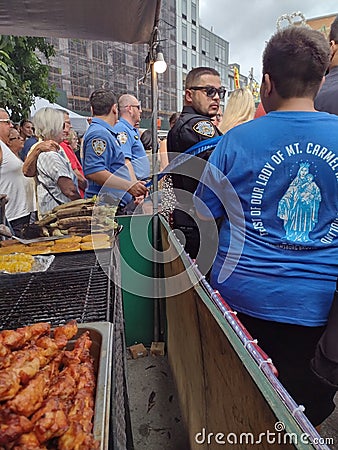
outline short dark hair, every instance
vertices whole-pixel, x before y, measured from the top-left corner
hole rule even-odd
[[[94,116],[103,116],[109,114],[113,105],[117,103],[117,98],[114,92],[110,89],[98,89],[91,93],[89,100]]]
[[[330,41],[334,40],[337,45],[338,43],[338,16],[337,16],[331,25],[330,29],[329,38]]]
[[[27,123],[29,123],[33,124],[33,122],[31,120],[27,119],[22,119],[19,124],[21,128],[22,127]]]
[[[199,67],[192,69],[187,75],[185,84],[185,88],[188,89],[193,86],[195,86],[199,84],[200,78],[204,75],[209,75],[220,76],[219,72],[215,69],[207,67]]]
[[[152,134],[150,130],[146,129],[141,135],[141,141],[146,151],[147,150],[151,150],[152,148]]]
[[[269,74],[271,79],[274,83],[277,92],[282,98],[301,97],[308,96],[314,98],[318,91],[319,87],[330,61],[330,50],[329,45],[323,34],[307,27],[291,26],[275,33],[271,38],[267,44],[263,54],[263,74]]]
[[[169,122],[170,126],[173,126],[176,122],[180,115],[180,113],[178,112],[174,112],[169,118]]]

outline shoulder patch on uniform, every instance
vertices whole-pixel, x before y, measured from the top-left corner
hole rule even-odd
[[[117,138],[120,144],[122,145],[126,143],[128,139],[128,136],[126,132],[120,132],[117,134]]]
[[[208,137],[213,137],[215,134],[215,129],[213,125],[210,121],[205,120],[201,120],[201,121],[196,122],[194,126],[193,125],[193,130],[199,134]]]
[[[101,156],[104,152],[106,150],[107,144],[105,140],[103,139],[93,139],[92,142],[92,147],[96,155]]]

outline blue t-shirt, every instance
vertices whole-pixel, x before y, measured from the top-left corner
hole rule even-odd
[[[20,158],[24,161],[25,161],[26,157],[27,157],[28,153],[33,145],[38,142],[38,138],[34,136],[32,136],[25,140],[24,146],[22,149],[19,153]]]
[[[93,117],[92,122],[84,136],[83,143],[83,168],[85,176],[101,171],[107,170],[113,174],[124,179],[130,180],[129,172],[125,164],[125,159],[118,142],[116,134],[108,123],[101,119]],[[128,193],[115,189],[103,187],[88,179],[88,186],[85,192],[85,198],[104,193],[108,193],[117,199],[117,201],[123,198],[122,204],[125,204],[132,200],[132,196]]]
[[[124,157],[130,160],[134,170],[137,179],[140,180],[146,179],[150,177],[150,163],[145,151],[144,147],[140,139],[138,129],[133,127],[127,120],[120,118],[116,124],[113,129],[116,134],[122,150]]]
[[[211,282],[233,309],[262,319],[308,326],[325,325],[332,300],[338,273],[338,117],[322,112],[284,112],[270,112],[265,116],[234,128],[224,135],[211,156],[195,195],[195,206],[201,214],[211,217],[226,217],[221,226],[218,251],[212,270]],[[203,201],[203,206],[198,202],[196,196]]]

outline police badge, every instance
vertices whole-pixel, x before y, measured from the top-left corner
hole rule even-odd
[[[215,134],[215,129],[211,122],[206,120],[203,120],[198,122],[193,126],[193,130],[199,134],[200,134],[207,137],[213,137]]]
[[[126,132],[120,132],[119,134],[118,132],[117,138],[121,145],[125,144],[127,142],[128,138],[128,136]]]
[[[105,140],[101,139],[93,139],[92,142],[92,147],[96,155],[101,156],[104,152],[106,150],[107,144]]]

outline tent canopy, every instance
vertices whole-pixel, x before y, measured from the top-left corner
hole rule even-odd
[[[66,108],[55,103],[51,103],[46,99],[40,97],[36,97],[34,102],[30,109],[30,113],[33,118],[35,114],[40,108],[50,107],[56,109],[61,109],[68,112],[73,128],[78,132],[82,134],[85,132],[88,126],[88,122],[87,121],[88,117],[82,116]]]
[[[161,0],[61,0],[50,2],[43,0],[14,0],[8,1],[0,0],[0,35],[7,35],[38,36],[45,37],[63,37],[96,40],[102,40],[132,43],[146,43],[150,41],[154,26],[158,21]]]

